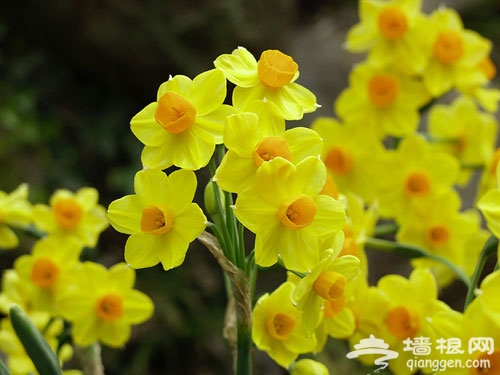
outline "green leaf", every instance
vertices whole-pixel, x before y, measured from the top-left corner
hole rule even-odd
[[[40,375],[62,375],[62,371],[57,356],[48,344],[39,330],[34,325],[24,311],[14,304],[10,309],[10,317],[12,325],[17,335],[24,347],[28,355],[31,359]]]

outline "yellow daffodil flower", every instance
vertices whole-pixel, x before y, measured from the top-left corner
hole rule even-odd
[[[493,154],[498,131],[498,122],[493,115],[480,111],[472,99],[460,95],[451,105],[437,104],[432,107],[429,112],[428,125],[428,129],[433,147],[450,153],[456,157],[465,167],[475,167],[482,166],[488,163]],[[472,174],[471,170],[464,170],[460,179],[464,184],[468,182]]]
[[[368,61],[378,67],[390,67],[408,74],[414,74],[422,71],[427,61],[430,50],[430,43],[435,29],[433,25],[421,11],[421,0],[394,0],[390,1],[370,0],[361,0],[359,4],[359,14],[360,22],[351,28],[347,34],[345,46],[351,52],[369,52]]]
[[[335,310],[337,315],[345,306],[346,297],[345,293],[346,285],[360,272],[359,263],[359,259],[351,255],[339,257],[331,251],[325,251],[323,258],[313,269],[298,282],[292,296],[292,300],[298,309],[303,312],[303,328],[305,333],[309,335],[316,329],[320,322],[320,316],[322,312],[326,315],[330,314],[330,310]],[[350,330],[348,328],[346,334],[340,334],[340,337],[346,337],[350,335],[354,329],[354,319],[351,319],[352,326]]]
[[[95,247],[97,243],[100,233],[106,229],[109,225],[104,207],[98,204],[98,192],[95,188],[85,187],[80,189],[75,193],[65,189],[61,189],[54,192],[50,198],[49,206],[42,204],[36,204],[33,210],[34,222],[37,228],[51,236],[66,239],[74,238],[81,242],[82,246]]]
[[[496,175],[497,187],[493,188],[489,190],[481,196],[477,203],[477,206],[485,218],[488,229],[498,238],[500,238],[500,206],[499,202],[500,196],[500,163],[497,163],[496,170]]]
[[[472,209],[460,212],[461,202],[460,197],[455,191],[451,190],[445,194],[424,201],[407,214],[398,231],[396,237],[398,242],[415,245],[445,258],[464,270],[470,277],[473,273],[480,251],[488,237],[488,232],[481,229],[481,219],[478,211]],[[440,286],[443,287],[455,280],[456,274],[442,264],[427,258],[412,259],[412,264],[417,267],[426,267],[432,269]]]
[[[40,310],[56,313],[56,300],[58,295],[68,282],[68,278],[74,271],[79,262],[79,257],[81,250],[81,246],[79,242],[75,240],[65,240],[58,238],[48,237],[38,241],[34,246],[31,254],[19,256],[14,263],[14,267],[21,280],[27,284],[33,285],[33,289],[31,297],[31,303],[33,308]]]
[[[189,244],[199,235],[203,232],[207,222],[206,218],[199,206],[192,202],[197,184],[195,172],[184,170],[173,171],[168,177],[163,171],[146,169],[135,173],[134,185],[136,194],[126,196],[112,202],[108,209],[108,217],[113,227],[118,231],[130,235],[125,246],[125,261],[135,268],[151,267],[161,262],[166,271],[183,263]]]
[[[457,180],[459,169],[459,164],[455,157],[445,153],[433,151],[429,143],[416,134],[402,140],[397,149],[387,158],[379,164],[379,182],[380,194],[378,195],[380,212],[381,217],[392,217],[399,221],[403,221],[406,214],[415,206],[421,204],[424,199],[447,192]]]
[[[316,347],[316,339],[314,335],[307,337],[302,330],[302,313],[292,304],[291,297],[294,287],[293,282],[285,282],[270,294],[266,293],[260,297],[256,303],[253,311],[252,336],[254,342],[258,349],[265,351],[273,360],[283,367],[288,368],[297,358],[299,354],[310,352]]]
[[[228,149],[215,174],[215,180],[222,189],[232,192],[240,192],[245,188],[254,184],[255,174],[260,165],[277,157],[281,157],[295,163],[299,162],[309,156],[319,156],[322,148],[322,140],[316,132],[308,128],[296,127],[285,131],[284,121],[282,127],[270,126],[268,121],[261,120],[259,116],[253,113],[242,113],[228,117],[224,132],[224,142]]]
[[[345,211],[338,201],[331,197],[319,193],[325,184],[326,172],[324,164],[316,157],[310,157],[295,165],[283,158],[279,157],[262,164],[257,171],[254,185],[246,189],[239,194],[234,209],[234,213],[244,226],[256,234],[255,247],[255,260],[258,265],[266,267],[276,264],[279,254],[287,268],[302,272],[307,272],[319,262],[319,240],[332,236],[341,229],[345,222]]]
[[[131,119],[131,129],[134,134],[145,146],[142,153],[142,162],[145,168],[162,170],[174,165],[181,168],[191,170],[197,170],[207,165],[214,151],[216,144],[222,143],[223,126],[226,116],[234,112],[231,107],[223,104],[226,94],[226,81],[223,74],[215,68],[200,74],[192,80],[185,76],[179,75],[172,77],[158,88],[157,101],[149,104]]]
[[[12,249],[17,247],[19,243],[19,239],[11,227],[24,227],[32,222],[32,207],[28,199],[28,184],[22,184],[9,194],[8,194],[0,190],[0,249]]]
[[[373,181],[376,177],[377,168],[375,166],[379,159],[383,157],[385,150],[378,137],[372,136],[370,132],[365,132],[363,123],[355,123],[342,124],[335,119],[326,117],[319,117],[312,123],[311,128],[317,132],[323,139],[324,146],[321,157],[325,164],[328,172],[340,193],[345,194],[350,192],[360,195],[366,202],[372,202],[375,194]]]
[[[349,77],[349,87],[341,92],[334,104],[334,108],[338,116],[345,122],[363,123],[369,134],[375,134],[379,139],[383,139],[387,135],[399,137],[408,135],[416,131],[420,116],[418,111],[430,98],[423,84],[413,77],[397,73],[391,70],[375,68],[367,63],[362,63],[353,69]]]
[[[428,269],[418,269],[413,270],[408,279],[398,275],[387,275],[382,277],[377,284],[378,289],[387,297],[388,303],[384,309],[385,315],[379,335],[389,346],[393,350],[399,353],[398,357],[389,361],[389,367],[394,374],[398,375],[409,374],[418,370],[409,371],[407,360],[414,358],[412,350],[404,350],[408,342],[416,337],[422,337],[429,338],[431,343],[441,338],[457,337],[459,334],[462,315],[438,299],[437,285],[434,277]],[[433,351],[425,358],[434,359],[442,359],[442,355]]]
[[[302,118],[304,113],[314,112],[318,106],[314,94],[307,89],[295,82],[299,75],[298,66],[293,58],[277,50],[267,50],[262,53],[258,61],[245,47],[239,47],[230,54],[220,55],[214,62],[215,67],[221,70],[229,81],[236,85],[232,99],[233,105],[241,111],[245,111],[247,106],[254,100],[260,100],[269,101],[275,104],[280,115],[287,120],[297,120]]]
[[[113,347],[121,347],[128,341],[131,331],[131,325],[142,323],[151,317],[153,312],[153,304],[149,297],[133,288],[135,281],[135,270],[122,263],[116,264],[108,270],[102,265],[91,262],[83,262],[75,273],[73,282],[66,288],[66,292],[58,299],[59,313],[74,325],[72,333],[75,344],[82,346],[86,346],[98,341]]]
[[[481,62],[489,56],[492,47],[490,41],[482,37],[476,32],[464,29],[462,21],[459,15],[455,10],[444,7],[439,7],[429,16],[438,29],[432,41],[431,54],[428,64],[422,74],[424,85],[434,97],[438,97],[455,87],[476,87],[485,85],[488,81],[480,66]]]

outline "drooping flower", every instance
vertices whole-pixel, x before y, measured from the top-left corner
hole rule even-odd
[[[432,54],[426,67],[422,74],[424,84],[434,97],[440,96],[456,86],[467,88],[484,86],[488,81],[479,64],[489,56],[492,47],[490,41],[482,37],[478,33],[464,29],[462,21],[459,15],[455,10],[444,7],[439,7],[429,16],[438,29],[436,36],[432,40]]]
[[[328,315],[333,309],[337,313],[329,315],[338,315],[345,306],[346,296],[345,292],[347,284],[360,272],[359,259],[351,255],[339,257],[331,251],[326,250],[322,260],[306,275],[298,282],[292,294],[292,300],[298,309],[304,313],[302,314],[304,331],[308,336],[317,328],[321,320],[322,314]],[[350,330],[346,329],[347,333],[340,335],[346,337],[350,335],[354,329],[354,319],[351,319],[352,326]]]
[[[345,221],[345,212],[342,206],[333,197],[319,194],[325,183],[326,169],[322,162],[316,157],[310,157],[295,165],[285,159],[279,157],[262,164],[257,171],[254,185],[246,189],[239,194],[234,209],[234,213],[244,226],[256,234],[255,247],[255,260],[258,265],[266,267],[276,264],[279,254],[287,268],[301,272],[307,272],[319,262],[319,240],[332,236],[341,229]]]
[[[197,170],[207,165],[214,151],[216,144],[222,143],[223,126],[226,116],[234,112],[230,106],[223,104],[226,96],[226,81],[223,74],[215,68],[200,74],[192,80],[182,75],[177,75],[165,82],[158,88],[157,101],[149,104],[131,119],[131,129],[134,134],[145,146],[143,150],[141,159],[145,168],[162,170],[174,165],[181,168],[191,170]]]
[[[297,120],[302,118],[304,113],[314,112],[317,107],[315,95],[307,89],[295,82],[299,76],[298,65],[291,57],[277,50],[267,50],[262,53],[258,61],[245,47],[239,47],[230,54],[220,55],[214,62],[215,67],[223,72],[227,79],[237,86],[233,92],[233,105],[241,111],[245,111],[247,106],[254,100],[260,100],[269,101],[276,105],[279,115],[288,120]]]
[[[65,189],[61,189],[54,192],[50,198],[49,206],[42,204],[35,204],[33,212],[35,226],[50,236],[57,237],[64,240],[72,238],[76,239],[84,246],[95,247],[101,232],[108,227],[109,223],[106,217],[106,212],[104,207],[98,204],[98,191],[94,188],[88,187],[81,188],[75,193]]]
[[[368,59],[370,63],[380,68],[390,67],[408,74],[414,74],[422,71],[427,61],[430,50],[430,44],[434,30],[433,25],[421,11],[421,0],[394,0],[390,1],[370,0],[361,0],[359,4],[359,14],[360,22],[352,27],[349,31],[346,38],[346,48],[352,52],[369,52]]]
[[[83,262],[75,273],[73,282],[67,287],[65,292],[58,300],[58,308],[62,316],[73,324],[72,336],[74,341],[77,345],[86,346],[98,341],[113,347],[123,346],[130,337],[131,325],[139,324],[150,318],[153,312],[153,304],[150,298],[142,292],[133,289],[135,281],[135,270],[122,263],[117,264],[107,270],[103,265],[91,262]]]
[[[151,267],[161,262],[166,271],[183,263],[189,244],[199,235],[203,232],[207,222],[206,218],[199,206],[193,200],[197,184],[196,176],[193,171],[182,170],[174,171],[168,176],[162,171],[146,169],[136,173],[134,181],[135,194],[126,196],[112,202],[108,209],[108,217],[113,227],[118,231],[130,235],[125,246],[125,261],[135,268]]]
[[[285,282],[270,294],[266,293],[260,297],[256,303],[253,311],[252,336],[254,342],[258,349],[265,351],[269,356],[281,366],[287,368],[296,360],[299,354],[310,352],[316,347],[316,340],[314,335],[306,336],[302,329],[302,313],[292,304],[291,297],[294,287],[293,282]]]
[[[295,164],[310,156],[319,156],[322,148],[322,140],[316,132],[308,128],[300,127],[285,130],[285,124],[281,120],[281,126],[270,126],[269,116],[263,117],[253,113],[246,112],[228,117],[224,134],[224,142],[228,150],[216,172],[215,179],[222,189],[232,192],[240,192],[254,183],[256,172],[260,165],[277,157],[281,157],[290,161]]]
[[[31,204],[28,200],[28,184],[22,184],[9,194],[8,194],[0,190],[0,249],[11,249],[17,247],[19,243],[19,239],[11,227],[25,227],[32,222],[32,208]]]
[[[386,69],[375,68],[366,62],[355,67],[349,75],[349,87],[341,92],[333,105],[337,114],[345,123],[352,123],[363,124],[367,132],[382,140],[387,135],[401,137],[413,133],[417,128],[420,116],[418,111],[430,98],[423,84],[413,77],[405,75]]]
[[[31,254],[23,255],[16,259],[14,263],[14,267],[21,280],[25,283],[33,286],[32,290],[30,303],[32,308],[43,311],[47,311],[53,314],[57,313],[56,308],[56,300],[62,289],[66,287],[69,278],[78,264],[81,250],[81,246],[79,242],[75,240],[56,238],[58,237],[47,237],[36,242]]]
[[[379,164],[380,170],[379,174],[380,178],[380,192],[378,196],[380,213],[381,217],[392,217],[399,221],[404,221],[405,216],[414,206],[418,206],[425,199],[447,192],[457,180],[459,169],[459,163],[454,157],[443,152],[434,151],[428,142],[418,135],[413,135],[403,139],[396,150]]]

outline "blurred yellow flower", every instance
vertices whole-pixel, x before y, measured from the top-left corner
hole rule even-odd
[[[63,240],[73,238],[78,240],[83,246],[94,247],[96,246],[100,233],[106,229],[109,225],[104,207],[98,204],[98,192],[95,188],[87,187],[82,187],[75,193],[65,189],[61,189],[54,192],[50,198],[50,206],[42,204],[35,204],[33,212],[35,226],[50,236],[57,237]]]
[[[9,194],[8,194],[0,190],[0,249],[12,249],[18,246],[19,240],[17,236],[11,227],[25,227],[32,222],[32,208],[31,204],[28,200],[28,184],[22,184]]]
[[[295,82],[299,75],[298,66],[293,58],[277,50],[267,50],[262,53],[258,62],[248,50],[243,47],[239,47],[230,54],[220,55],[214,62],[215,67],[224,73],[227,79],[236,85],[233,94],[232,101],[234,106],[241,111],[245,111],[247,106],[254,100],[260,100],[269,101],[276,105],[279,115],[288,120],[297,120],[302,118],[304,113],[310,113],[317,109],[316,98],[312,92]]]
[[[131,325],[142,323],[151,317],[153,312],[153,304],[150,298],[142,292],[133,289],[135,281],[135,270],[122,263],[116,264],[108,270],[102,265],[91,262],[83,262],[75,273],[72,283],[68,285],[65,292],[58,300],[59,311],[62,316],[73,324],[72,336],[76,345],[86,346],[98,341],[113,347],[121,347],[128,341],[131,331]]]
[[[345,46],[351,52],[369,52],[368,58],[369,62],[379,68],[388,67],[409,74],[420,73],[426,64],[430,50],[430,45],[434,31],[433,25],[421,11],[421,0],[394,0],[390,1],[372,0],[361,0],[359,4],[359,14],[360,22],[352,27],[347,34]]]
[[[36,242],[34,246],[31,254],[19,256],[14,263],[14,268],[23,282],[33,286],[30,303],[32,308],[43,311],[47,311],[53,314],[57,314],[56,300],[62,289],[66,287],[69,278],[78,264],[81,250],[81,245],[75,240],[66,240],[55,237],[47,237]]]
[[[399,222],[403,221],[410,210],[419,205],[427,198],[447,192],[457,180],[459,169],[459,164],[455,157],[443,152],[433,151],[429,143],[418,135],[413,135],[403,139],[395,151],[379,165],[379,208],[381,217],[394,218]]]
[[[285,159],[279,157],[262,164],[257,171],[254,185],[242,191],[238,196],[234,209],[234,213],[244,226],[256,234],[255,247],[255,260],[258,265],[266,267],[276,264],[280,255],[286,268],[302,272],[307,272],[319,262],[319,240],[328,238],[340,230],[345,222],[345,211],[338,201],[329,196],[319,194],[325,183],[326,170],[322,162],[316,157],[309,157],[295,165]]]
[[[223,74],[215,68],[200,74],[192,80],[185,76],[179,75],[172,77],[158,88],[157,101],[149,104],[131,119],[131,129],[134,134],[145,146],[142,153],[142,164],[147,168],[162,170],[174,165],[181,168],[191,170],[197,170],[207,165],[214,151],[216,144],[222,143],[222,135],[225,118],[234,111],[232,107],[223,104],[226,94],[226,81]]]
[[[302,313],[292,304],[291,297],[294,287],[293,282],[285,282],[270,294],[266,293],[260,297],[256,303],[253,311],[252,336],[254,342],[258,349],[265,351],[269,356],[281,366],[287,368],[295,361],[299,354],[310,352],[316,347],[316,339],[314,335],[306,336],[302,329]]]
[[[458,12],[450,8],[439,7],[429,16],[437,28],[437,33],[432,40],[432,55],[422,75],[425,86],[434,97],[440,96],[456,86],[467,87],[475,87],[482,86],[489,81],[480,66],[481,62],[489,56],[492,47],[491,42],[473,31],[464,29],[463,24]]]
[[[431,141],[434,148],[448,152],[455,156],[464,167],[478,167],[483,166],[488,163],[493,154],[498,131],[498,122],[493,115],[480,111],[472,99],[460,95],[451,105],[437,104],[432,106],[429,112],[428,123],[428,130]],[[467,183],[472,175],[472,170],[464,170],[462,174],[461,182]]]
[[[193,200],[197,184],[195,172],[184,170],[173,171],[168,177],[163,171],[146,169],[135,173],[134,185],[136,194],[126,196],[112,202],[108,209],[108,217],[113,227],[118,231],[130,235],[125,246],[125,261],[135,268],[151,267],[161,262],[164,269],[168,270],[178,266],[183,263],[189,244],[197,238],[203,231],[207,222],[206,218],[199,206]]]
[[[321,157],[325,164],[328,172],[340,193],[345,194],[352,192],[360,196],[367,202],[372,202],[375,194],[373,181],[376,177],[378,161],[384,157],[385,150],[380,140],[369,132],[365,131],[364,124],[360,123],[350,123],[342,124],[334,118],[319,117],[312,123],[311,128],[316,131],[323,140],[324,145]]]
[[[330,373],[328,369],[325,365],[320,362],[311,359],[305,358],[297,361],[291,366],[291,370],[290,375],[329,375]]]

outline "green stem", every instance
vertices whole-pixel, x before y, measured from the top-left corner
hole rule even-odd
[[[467,274],[461,269],[447,259],[436,254],[413,245],[399,243],[392,241],[374,238],[367,238],[365,242],[366,246],[374,249],[393,252],[409,258],[413,258],[426,257],[445,265],[452,270],[468,288],[471,282]]]
[[[474,298],[476,289],[477,289],[482,272],[485,264],[488,258],[492,255],[496,253],[498,247],[499,241],[495,236],[490,236],[486,242],[480,254],[473,273],[466,297],[464,305],[464,311]]]
[[[388,223],[380,224],[375,227],[374,234],[375,237],[380,237],[386,235],[393,234],[397,232],[399,227],[397,224],[392,222],[393,223]]]

